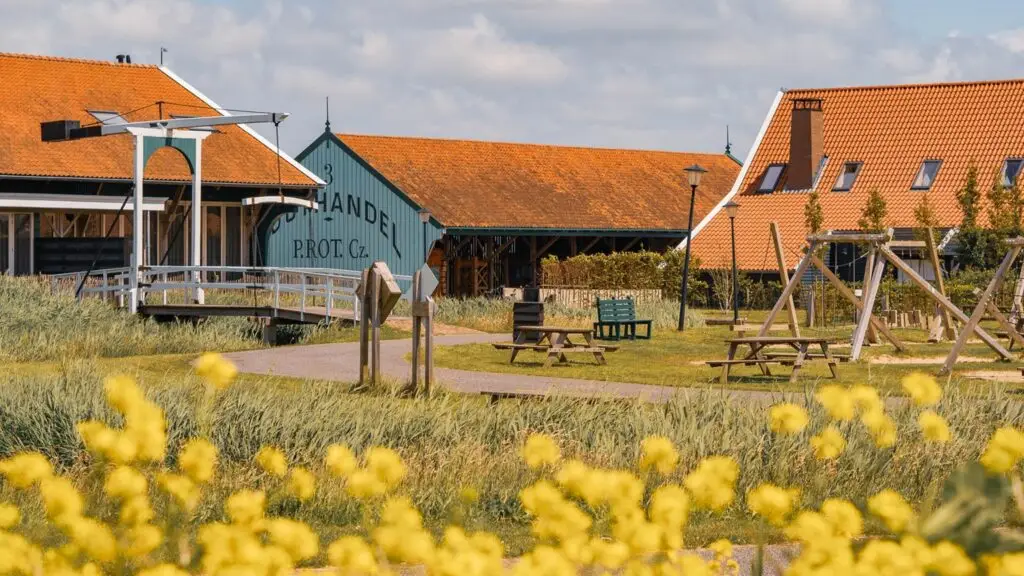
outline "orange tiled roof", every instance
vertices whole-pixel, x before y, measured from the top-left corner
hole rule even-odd
[[[956,192],[963,184],[972,162],[979,168],[979,187],[984,194],[1008,157],[1024,157],[1024,80],[795,90],[784,93],[740,185],[735,199],[741,206],[737,221],[737,257],[740,268],[748,270],[776,270],[769,234],[769,221],[779,222],[790,268],[796,267],[806,234],[803,209],[810,191],[784,191],[784,180],[771,195],[756,192],[768,165],[788,162],[793,99],[815,98],[823,101],[824,153],[830,158],[817,184],[825,217],[824,229],[855,229],[870,190],[877,187],[884,194],[888,208],[887,225],[895,227],[915,227],[914,210],[925,193],[942,227],[958,226],[962,216],[956,201]],[[728,219],[722,210],[697,231],[693,249],[705,266],[731,265]],[[942,165],[930,191],[911,191],[911,185],[924,159],[942,159]],[[846,161],[864,162],[851,192],[831,191]]]
[[[197,95],[156,66],[10,54],[0,54],[0,78],[4,82],[0,94],[0,175],[109,180],[127,180],[132,178],[132,145],[130,135],[117,135],[66,142],[41,142],[40,122],[62,119],[79,120],[83,126],[98,123],[86,110],[119,112],[130,122],[158,118],[158,101],[163,101],[163,115],[211,116],[219,114]],[[276,186],[278,182],[276,153],[238,126],[220,126],[203,144],[203,181],[210,183]],[[145,177],[153,181],[191,182],[187,164],[178,154],[160,151],[147,164]],[[281,173],[284,186],[313,187],[317,183],[288,161],[281,161]]]
[[[542,228],[598,230],[680,230],[686,228],[689,193],[685,188],[684,168],[697,163],[709,170],[698,192],[694,221],[698,222],[729,190],[740,169],[736,162],[725,155],[591,148],[439,139],[352,135],[342,134],[337,137],[419,205],[428,207],[442,224],[450,228]]]

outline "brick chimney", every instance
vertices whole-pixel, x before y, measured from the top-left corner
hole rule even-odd
[[[791,190],[810,189],[813,185],[824,154],[824,131],[822,105],[822,99],[794,99],[793,104],[791,130],[790,155],[786,187]]]

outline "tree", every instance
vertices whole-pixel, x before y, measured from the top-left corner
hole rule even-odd
[[[885,222],[885,218],[887,214],[887,205],[883,195],[878,188],[874,188],[869,193],[861,218],[858,222],[858,226],[866,232],[877,233],[884,232],[887,228]]]
[[[998,169],[994,175],[992,183],[986,195],[988,200],[987,214],[990,228],[1001,235],[1008,235],[1018,228],[1019,219],[1015,215],[1010,203],[1010,189],[1003,186],[1002,175]]]
[[[936,215],[928,200],[928,193],[922,194],[921,200],[915,209],[914,214],[916,222],[921,229],[934,228],[938,226],[938,220]]]
[[[982,269],[986,268],[986,247],[988,243],[988,233],[979,227],[978,220],[980,213],[980,203],[981,194],[978,188],[978,169],[973,163],[969,168],[964,186],[957,192],[956,197],[962,213],[962,218],[958,235],[959,250],[957,258],[962,268],[971,268]]]
[[[805,223],[810,234],[816,234],[821,231],[824,221],[824,216],[818,192],[815,189],[809,196],[804,208]]]

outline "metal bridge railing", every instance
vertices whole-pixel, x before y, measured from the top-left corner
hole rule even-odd
[[[152,266],[141,269],[141,289],[143,299],[150,301],[157,296],[164,305],[174,302],[194,302],[199,292],[218,291],[218,295],[236,293],[245,299],[249,295],[269,294],[271,300],[264,305],[276,308],[296,308],[302,313],[322,311],[329,320],[338,309],[352,309],[355,321],[361,320],[362,314],[355,291],[361,279],[361,272],[345,270],[267,267],[213,266]],[[53,292],[79,290],[78,298],[83,299],[88,296],[117,301],[119,306],[124,307],[130,290],[130,268],[114,268],[94,271],[86,277],[84,272],[69,273],[49,276]],[[412,282],[411,276],[396,275],[395,280],[404,283]]]

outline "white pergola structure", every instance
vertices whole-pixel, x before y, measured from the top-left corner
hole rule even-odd
[[[77,121],[61,120],[42,124],[43,141],[62,141],[129,133],[133,139],[133,237],[131,262],[129,311],[137,313],[141,297],[140,287],[143,247],[143,231],[144,168],[150,157],[160,148],[171,147],[181,152],[188,162],[192,173],[192,216],[191,265],[197,269],[193,273],[193,281],[197,286],[194,297],[196,303],[204,304],[204,292],[199,285],[202,279],[200,271],[202,252],[202,141],[212,133],[189,129],[238,124],[267,123],[278,124],[290,115],[286,113],[254,113],[241,115],[177,118],[80,127]]]

